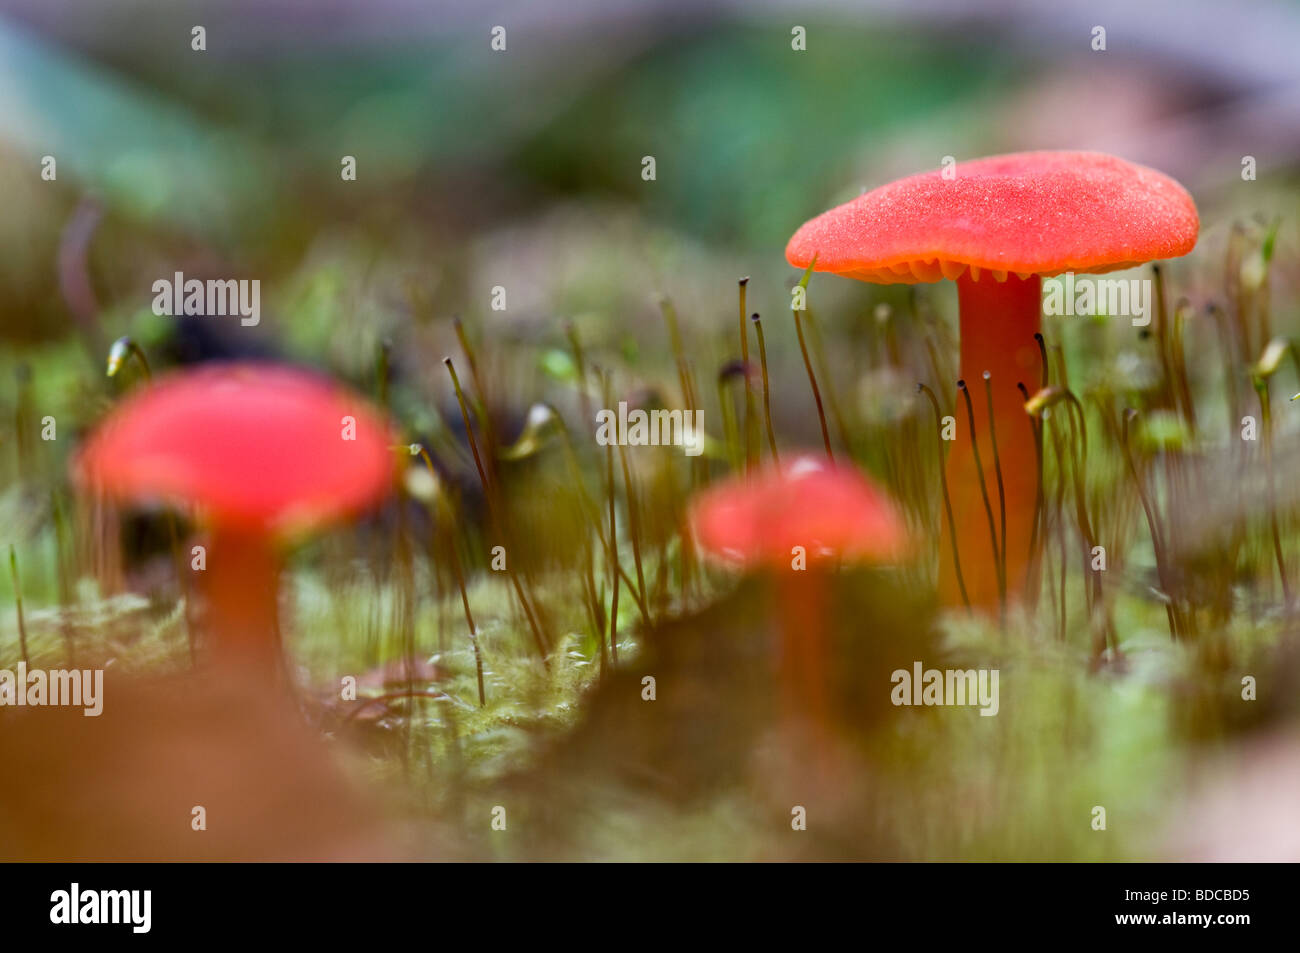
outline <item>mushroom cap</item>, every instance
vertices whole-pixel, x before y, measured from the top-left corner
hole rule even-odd
[[[1000,155],[957,164],[950,179],[937,170],[908,177],[880,187],[803,224],[787,244],[786,256],[791,265],[805,269],[816,255],[816,269],[879,284],[930,282],[989,272],[1001,282],[1010,272],[1022,278],[1066,272],[1104,272],[1132,267],[1143,262],[1185,255],[1195,244],[1200,223],[1194,203],[1184,187],[1160,172],[1101,153],[1040,151]]]
[[[362,399],[311,372],[262,363],[231,363],[169,376],[126,399],[106,417],[89,439],[74,465],[78,480],[91,489],[125,500],[162,499],[193,504],[212,522],[224,527],[262,532],[302,530],[364,507],[385,495],[393,483],[393,437],[386,422]],[[355,439],[345,439],[345,416],[354,419]]]
[[[909,545],[907,529],[891,498],[854,468],[833,464],[818,457],[802,456],[776,468],[730,479],[707,490],[693,501],[690,516],[695,535],[706,552],[723,560],[750,566],[790,566],[793,546],[802,546],[810,559],[838,558],[871,563],[890,562],[904,554]]]

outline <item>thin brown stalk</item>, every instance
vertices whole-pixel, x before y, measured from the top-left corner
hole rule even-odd
[[[640,524],[636,491],[632,479],[625,446],[620,442],[618,447],[625,490],[626,505],[628,516],[628,529],[633,551],[635,569],[637,577],[637,587],[633,594],[644,623],[647,627],[651,624],[646,601],[647,596],[640,545]]]
[[[995,565],[1000,565],[1001,555],[999,539],[987,486],[983,471],[982,460],[979,449],[974,418],[973,405],[966,382],[962,379],[956,383],[964,399],[968,415],[969,431],[981,495],[986,513],[993,550]],[[1000,590],[1001,581],[999,572]]]
[[[1037,601],[1039,584],[1038,568],[1041,557],[1041,552],[1039,547],[1040,533],[1044,509],[1042,424],[1036,417],[1026,414],[1033,435],[1035,448],[1035,472],[1036,480],[1034,512],[1029,551],[1030,558],[1026,567],[1025,587],[1034,605]],[[1031,399],[1024,382],[1017,382],[1017,387],[1026,403]]]
[[[466,430],[466,434],[484,491],[489,513],[495,529],[506,538],[503,528],[504,515],[499,513],[493,485],[489,480],[481,459],[474,434],[468,407],[451,358],[447,356],[444,361],[452,380]],[[507,555],[506,572],[524,613],[544,666],[549,669],[547,642],[514,568],[514,560]]]
[[[494,423],[487,407],[487,394],[480,371],[478,362],[461,319],[457,316],[453,318],[454,330],[469,367],[471,380],[474,386],[474,410],[480,424],[487,453],[486,468],[495,485],[497,475],[494,451],[497,446]]]
[[[779,457],[772,419],[770,398],[771,392],[764,338],[760,316],[757,312],[750,316],[756,330],[762,375],[763,385],[763,403],[767,434],[773,463],[779,466]]]
[[[971,607],[965,584],[961,566],[954,515],[946,475],[944,440],[942,436],[942,414],[937,398],[932,390],[923,383],[918,383],[918,390],[926,394],[933,408],[936,422],[936,436],[941,487],[951,544],[955,574],[964,605],[969,612]]]
[[[805,342],[802,325],[798,311],[794,311],[794,321],[801,351],[813,394],[828,460],[834,460],[821,395]]]
[[[838,439],[845,450],[851,457],[852,445],[849,430],[845,421],[827,359],[820,331],[819,322],[810,306],[804,316],[810,343],[811,354],[819,376],[826,386],[825,394],[831,420],[835,423]]]
[[[617,636],[617,620],[620,580],[618,570],[617,534],[614,466],[612,445],[606,445],[606,452],[608,495],[608,547],[607,558],[611,580],[612,595],[609,630],[612,664],[618,666]],[[609,378],[605,375],[603,385],[604,396],[607,406],[611,401]]]
[[[739,295],[738,327],[741,349],[741,355],[744,378],[744,449],[746,470],[752,470],[757,464],[758,449],[754,437],[754,430],[756,426],[756,411],[752,386],[750,378],[750,358],[748,336],[748,330],[746,326],[748,276],[738,280]]]
[[[984,381],[989,419],[990,437],[994,460],[996,482],[999,496],[1000,542],[998,549],[998,572],[1000,611],[1005,617],[1007,589],[1006,581],[1007,563],[1006,511],[1006,497],[996,433],[996,426],[990,372],[984,371],[982,375]]]
[[[1290,613],[1293,607],[1292,593],[1284,559],[1277,513],[1277,507],[1273,450],[1272,420],[1269,382],[1267,378],[1257,378],[1256,387],[1261,407],[1264,450],[1268,496],[1270,527],[1275,558],[1280,578],[1286,612]]]
[[[17,627],[20,643],[21,657],[25,665],[30,665],[27,638],[22,601],[22,595],[17,556],[14,545],[10,543],[9,552],[9,557],[12,583],[15,600]]]
[[[1129,471],[1135,485],[1146,519],[1154,550],[1157,574],[1162,590],[1171,637],[1176,640],[1181,636],[1177,613],[1174,608],[1174,594],[1168,577],[1163,542],[1155,512],[1133,458],[1129,436],[1131,421],[1136,418],[1138,412],[1132,408],[1127,408],[1124,412],[1121,444]]]
[[[573,352],[578,380],[578,393],[584,419],[582,427],[587,428],[594,426],[595,420],[587,387],[587,377],[584,354],[576,328],[571,322],[567,322],[565,328],[567,337]]]

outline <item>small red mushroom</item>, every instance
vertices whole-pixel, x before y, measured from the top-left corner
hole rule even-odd
[[[124,501],[158,499],[195,506],[211,533],[199,586],[206,598],[206,633],[213,659],[221,665],[250,665],[265,672],[278,672],[281,661],[277,600],[281,541],[295,533],[361,509],[383,497],[393,484],[393,438],[386,423],[366,402],[312,373],[272,365],[235,363],[174,375],[135,394],[112,411],[91,437],[75,463],[77,479],[90,489]]]
[[[689,520],[704,553],[747,570],[768,572],[775,580],[781,643],[779,669],[791,711],[817,725],[825,724],[829,713],[826,698],[828,651],[825,614],[826,608],[827,569],[847,561],[875,564],[895,562],[909,550],[908,532],[892,500],[854,468],[803,455],[784,464],[714,485],[693,501]]]
[[[978,384],[988,371],[993,400],[993,422],[1005,485],[1005,586],[1012,596],[1022,588],[1031,539],[1037,476],[1034,443],[1017,382],[1035,391],[1042,373],[1035,335],[1040,330],[1041,278],[1067,272],[1106,272],[1188,253],[1197,240],[1199,220],[1192,198],[1176,181],[1156,171],[1105,154],[1043,151],[1004,155],[957,164],[950,175],[931,170],[878,188],[805,223],[791,238],[785,254],[793,266],[830,272],[878,284],[957,281],[960,310],[961,375],[974,389],[973,414],[979,443],[989,441],[987,402]],[[947,464],[963,573],[972,603],[989,606],[998,600],[997,563],[985,514],[973,452],[964,423]],[[981,454],[986,486],[995,486],[994,457],[990,443]],[[946,567],[944,591],[956,595]]]

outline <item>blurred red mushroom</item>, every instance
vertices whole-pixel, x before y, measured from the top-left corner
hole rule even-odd
[[[214,661],[223,665],[247,665],[271,673],[282,663],[276,598],[281,560],[278,544],[290,535],[363,508],[387,494],[393,480],[393,439],[386,424],[363,400],[308,372],[265,364],[227,364],[169,377],[127,399],[102,422],[75,463],[79,480],[92,490],[126,501],[160,499],[195,506],[211,533],[200,585],[206,601],[206,634]]]
[[[779,668],[789,710],[815,725],[825,725],[829,713],[826,698],[828,650],[825,614],[827,607],[827,569],[845,562],[889,563],[904,555],[909,547],[907,531],[892,501],[857,470],[814,457],[802,456],[780,466],[713,486],[692,503],[691,522],[702,549],[712,557],[750,570],[770,573],[776,583],[781,645]]]
[[[879,284],[957,280],[960,310],[961,376],[975,386],[988,371],[998,452],[1005,486],[1005,530],[1001,530],[1005,578],[999,585],[998,556],[986,517],[973,448],[964,425],[947,465],[963,573],[971,602],[987,606],[998,601],[1000,587],[1013,596],[1022,588],[1032,534],[1037,471],[1033,437],[1016,383],[1036,390],[1042,369],[1035,336],[1041,326],[1041,277],[1067,272],[1106,272],[1188,253],[1195,244],[1200,223],[1193,200],[1179,184],[1163,174],[1108,155],[1076,152],[1029,152],[980,159],[954,166],[950,175],[935,170],[890,183],[806,222],[790,240],[786,252],[789,263],[803,269],[816,259],[816,269]],[[986,486],[993,488],[996,480],[986,400],[977,392],[972,410]],[[951,573],[945,569],[945,592],[955,597]]]

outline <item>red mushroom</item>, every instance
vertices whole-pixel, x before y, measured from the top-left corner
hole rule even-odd
[[[949,176],[935,170],[888,184],[806,222],[790,240],[786,252],[789,263],[803,269],[816,259],[816,269],[879,284],[958,281],[962,377],[974,387],[973,414],[986,486],[996,486],[987,403],[979,383],[988,371],[993,400],[993,423],[1005,486],[1005,588],[1014,596],[1022,586],[1029,555],[1037,475],[1034,442],[1017,383],[1036,389],[1042,371],[1035,336],[1041,324],[1041,277],[1067,272],[1107,272],[1152,260],[1185,255],[1195,245],[1200,221],[1192,199],[1178,183],[1159,172],[1106,155],[1076,152],[1030,152],[981,159],[956,165]],[[947,464],[963,573],[972,602],[987,606],[998,600],[997,561],[981,494],[973,450],[964,424]],[[945,569],[945,592],[956,594]]]
[[[713,486],[692,503],[691,524],[703,551],[716,559],[773,575],[776,584],[781,644],[779,668],[791,711],[816,724],[824,724],[828,714],[826,699],[828,648],[825,627],[827,568],[848,561],[883,564],[900,558],[908,549],[908,533],[892,501],[855,469],[807,456]]]
[[[211,532],[200,586],[206,598],[206,633],[215,662],[252,666],[268,672],[278,670],[280,655],[277,599],[280,558],[278,543],[288,535],[362,508],[385,495],[393,480],[393,439],[385,422],[361,399],[310,373],[264,364],[228,364],[169,377],[126,400],[104,420],[77,459],[77,476],[87,487],[122,500],[160,499],[195,505]]]

